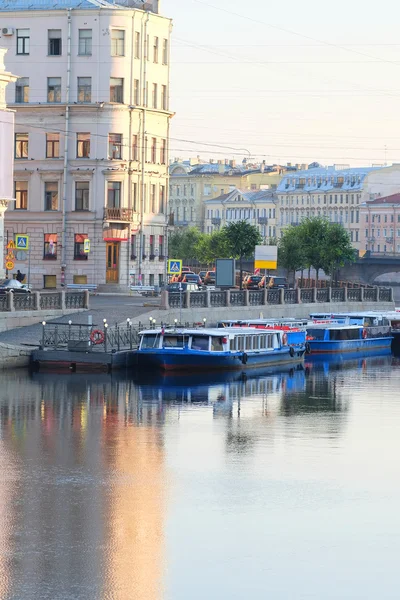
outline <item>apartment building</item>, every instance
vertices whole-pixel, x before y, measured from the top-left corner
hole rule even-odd
[[[175,160],[170,166],[169,211],[175,226],[195,226],[205,232],[211,225],[207,222],[207,201],[240,189],[254,191],[265,189],[275,190],[280,181],[285,168],[278,166],[268,166],[264,164],[250,164],[245,160],[238,166],[234,160],[214,160],[204,163],[199,158],[186,161]]]
[[[6,227],[10,235],[17,233],[29,233],[31,248],[31,281],[36,286],[52,287],[72,283],[88,283],[127,286],[130,282],[156,284],[162,281],[165,273],[168,173],[169,97],[170,43],[171,21],[160,14],[157,0],[145,3],[138,0],[31,0],[5,0],[0,7],[1,27],[0,45],[8,49],[6,67],[19,76],[7,89],[7,105],[16,112],[14,191],[15,202],[6,216]],[[25,271],[26,265],[15,265]]]
[[[277,228],[279,237],[287,225],[297,225],[306,217],[324,216],[331,222],[341,223],[348,231],[354,247],[360,249],[362,245],[360,229],[360,205],[363,192],[366,186],[368,176],[380,170],[380,168],[369,167],[363,168],[346,168],[335,166],[325,168],[318,166],[305,170],[292,172],[285,174],[277,188],[279,214]]]
[[[230,223],[245,220],[257,227],[265,242],[268,242],[276,237],[276,209],[277,197],[276,192],[269,190],[248,191],[248,190],[235,189],[231,192],[221,195],[216,198],[208,200],[204,202],[205,211],[204,228],[205,233],[211,233]]]
[[[370,201],[362,203],[359,208],[360,212],[360,241],[362,250],[368,250],[374,253],[396,254],[400,253],[400,193],[395,193],[388,196],[380,197]]]

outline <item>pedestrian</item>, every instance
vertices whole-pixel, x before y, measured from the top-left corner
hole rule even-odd
[[[19,269],[17,271],[16,280],[21,283],[24,279],[24,275],[21,273]]]

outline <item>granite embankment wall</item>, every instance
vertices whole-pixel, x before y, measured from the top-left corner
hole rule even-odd
[[[2,343],[0,343],[0,370],[23,367],[29,366],[32,349],[28,347]]]

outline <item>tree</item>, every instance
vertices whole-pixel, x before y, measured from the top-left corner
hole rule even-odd
[[[305,256],[303,244],[303,238],[299,229],[299,227],[289,226],[284,230],[283,234],[278,243],[278,264],[287,270],[288,274],[293,272],[293,278],[295,281],[295,275],[296,271],[303,269],[305,265]]]
[[[308,276],[310,280],[310,271],[312,266],[316,272],[316,279],[318,282],[319,270],[323,268],[325,252],[326,240],[329,224],[329,222],[326,218],[317,216],[319,217],[310,217],[303,220],[298,227],[299,233],[302,240],[301,244],[303,249],[304,259],[304,266],[308,268],[309,272]]]
[[[243,271],[242,264],[243,258],[249,258],[254,255],[256,245],[262,245],[262,238],[257,228],[246,221],[242,220],[243,221],[233,222],[223,227],[221,232],[225,238],[228,256],[239,260],[240,268],[240,289],[242,289],[242,277]]]
[[[195,227],[191,227],[189,228],[179,229],[175,231],[170,235],[168,245],[169,243],[168,253],[170,258],[175,258],[185,260],[197,259],[196,248],[203,234]]]
[[[349,234],[340,223],[328,223],[323,251],[323,262],[322,267],[325,273],[331,275],[331,284],[338,268],[350,262],[354,262],[356,258],[355,250],[352,246]]]
[[[210,234],[202,234],[196,245],[195,251],[199,262],[208,264],[214,262],[216,258],[226,258],[230,256],[229,251],[224,233],[222,231],[215,231]]]

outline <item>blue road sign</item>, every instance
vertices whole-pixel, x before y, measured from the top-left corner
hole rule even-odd
[[[182,270],[182,260],[173,259],[169,259],[171,260],[168,260],[168,274],[172,275],[173,274],[181,274]]]
[[[15,248],[19,250],[28,250],[29,248],[29,237],[28,235],[16,234],[15,237]]]

